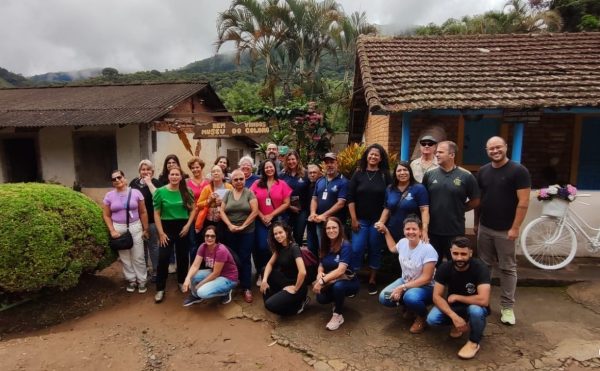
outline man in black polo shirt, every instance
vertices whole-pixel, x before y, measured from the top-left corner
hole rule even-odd
[[[489,301],[491,288],[490,281],[490,273],[486,265],[478,259],[472,257],[474,253],[467,237],[456,237],[452,242],[451,253],[452,261],[448,261],[442,264],[436,271],[434,279],[433,300],[434,305],[427,317],[427,325],[432,326],[438,326],[452,324],[452,328],[450,332],[450,338],[460,338],[464,332],[469,332],[469,339],[457,354],[461,359],[472,359],[480,349],[480,344],[486,324],[486,318],[489,313]],[[447,296],[443,295],[447,289]]]
[[[475,218],[474,229],[477,236],[478,256],[490,269],[496,261],[500,272],[500,280],[501,294],[500,298],[501,310],[501,322],[510,325],[515,325],[516,321],[513,309],[517,282],[517,270],[515,240],[518,239],[520,227],[526,215],[529,203],[531,180],[528,170],[523,166],[507,158],[507,144],[503,138],[495,136],[489,139],[486,144],[486,150],[491,162],[481,167],[477,175],[477,179],[482,195],[481,204],[475,211]]]

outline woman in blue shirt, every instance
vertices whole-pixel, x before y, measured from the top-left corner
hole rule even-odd
[[[320,251],[320,263],[318,269],[317,279],[313,286],[313,290],[316,294],[316,300],[321,304],[334,303],[332,319],[325,325],[328,330],[336,330],[344,323],[343,312],[343,307],[346,296],[353,296],[358,292],[359,286],[359,282],[357,278],[349,268],[353,254],[351,245],[345,238],[341,221],[336,217],[330,217],[326,219],[325,230],[326,237],[322,241]]]
[[[288,210],[288,223],[293,229],[293,235],[294,241],[300,245],[302,244],[310,207],[309,182],[307,175],[298,153],[293,150],[286,154],[283,171],[279,174],[279,178],[287,183],[293,191],[290,197],[290,206]]]

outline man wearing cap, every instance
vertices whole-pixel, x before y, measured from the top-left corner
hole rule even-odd
[[[414,178],[421,184],[424,174],[428,171],[434,169],[438,167],[438,163],[436,157],[434,156],[437,145],[437,140],[431,135],[426,135],[421,138],[419,142],[420,146],[421,157],[416,159],[412,161],[410,165],[413,172]]]
[[[319,246],[320,246],[323,231],[322,227],[327,218],[331,216],[338,217],[344,225],[346,217],[345,210],[348,180],[339,172],[337,158],[336,154],[330,152],[325,154],[324,158],[326,175],[317,180],[311,203],[310,210],[309,222],[320,223],[317,227],[317,234]]]

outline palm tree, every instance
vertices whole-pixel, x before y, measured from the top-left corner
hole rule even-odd
[[[532,7],[527,3],[522,0],[508,0],[504,7],[505,13],[508,17],[507,27],[506,31],[514,33],[556,32],[562,30],[562,19],[558,11],[545,9],[537,7]]]

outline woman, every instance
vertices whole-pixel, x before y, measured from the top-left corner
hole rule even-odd
[[[155,302],[159,303],[164,300],[169,261],[174,248],[176,252],[177,280],[181,291],[185,279],[189,263],[189,239],[187,235],[196,215],[196,211],[193,204],[193,196],[183,180],[183,174],[180,168],[176,166],[170,169],[168,175],[169,183],[156,191],[153,198],[155,220],[160,242],[159,256],[156,289]]]
[[[289,185],[292,190],[290,198],[290,206],[288,210],[288,223],[293,229],[294,240],[300,244],[302,243],[309,213],[310,206],[310,202],[306,202],[309,189],[309,181],[299,155],[296,151],[292,150],[286,156],[284,162],[285,166],[279,177]]]
[[[278,220],[283,215],[290,205],[290,196],[292,192],[291,188],[284,182],[279,180],[275,167],[275,163],[271,160],[265,160],[260,166],[261,178],[252,185],[250,189],[256,196],[258,204],[258,219],[256,223],[255,240],[255,265],[259,278],[256,283],[260,285],[260,275],[270,257],[267,239],[268,239],[268,229],[272,223]]]
[[[117,238],[128,229],[133,237],[133,248],[126,250],[119,250],[118,253],[123,266],[123,273],[128,282],[126,289],[129,292],[134,292],[137,285],[139,294],[147,291],[146,283],[147,277],[147,270],[144,255],[143,238],[148,238],[148,218],[143,195],[138,190],[128,188],[124,173],[120,170],[114,170],[111,174],[111,179],[114,189],[108,192],[103,199],[103,218],[112,238]],[[129,205],[129,226],[127,226],[128,213],[127,212],[127,205]]]
[[[313,290],[316,294],[316,300],[321,304],[327,304],[333,302],[334,304],[332,317],[325,327],[332,331],[337,329],[344,323],[343,312],[343,307],[346,296],[355,296],[359,289],[359,281],[349,268],[353,252],[350,243],[345,239],[343,231],[343,226],[340,220],[335,217],[330,217],[326,219],[325,230],[326,238],[323,238],[320,250],[320,263],[318,268],[317,279],[313,286]]]
[[[147,267],[150,258],[152,269],[151,283],[156,281],[158,259],[159,247],[158,235],[154,219],[153,194],[160,185],[157,179],[153,178],[154,172],[154,168],[152,162],[147,159],[141,160],[138,167],[139,177],[133,179],[130,183],[131,188],[139,190],[142,194],[144,198],[144,202],[147,212],[149,237],[144,242],[144,253]]]
[[[405,161],[401,161],[396,167],[394,174],[393,184],[386,189],[384,208],[379,220],[376,224],[376,228],[381,231],[384,224],[390,230],[395,241],[400,240],[403,236],[402,232],[405,219],[407,215],[413,214],[421,216],[422,224],[421,232],[423,241],[428,243],[429,208],[428,206],[429,202],[428,195],[426,188],[415,180],[409,162]]]
[[[196,221],[195,229],[196,233],[200,233],[201,228],[211,225],[213,225],[217,227],[218,234],[222,236],[225,235],[224,225],[221,221],[221,217],[220,210],[223,199],[228,192],[233,189],[232,185],[224,182],[224,175],[222,169],[219,165],[215,165],[211,170],[211,180],[208,185],[204,188],[196,204],[198,213],[201,213],[203,209],[208,208],[208,212],[202,226],[200,217]]]
[[[223,178],[225,182],[230,183],[230,175],[232,175],[228,172],[230,171],[228,158],[225,156],[218,156],[214,163],[215,166],[220,166],[223,172]]]
[[[192,191],[194,198],[194,204],[196,204],[203,189],[209,184],[208,180],[204,179],[202,171],[205,165],[204,161],[197,157],[192,157],[187,163],[187,165],[192,174],[192,175],[186,182],[187,187]],[[193,228],[189,233],[190,243],[190,262],[195,258],[198,246],[200,242],[200,237]]]
[[[163,169],[158,178],[159,182],[161,186],[168,185],[169,181],[168,177],[170,169],[176,166],[180,168],[181,168],[180,162],[177,156],[173,154],[170,154],[165,157],[163,168]]]
[[[280,315],[301,314],[308,303],[310,298],[307,297],[307,288],[305,284],[306,270],[300,248],[292,239],[291,227],[279,222],[275,222],[272,226],[269,233],[269,245],[272,251],[272,255],[265,268],[260,289],[263,294],[264,303],[267,310]]]
[[[404,305],[407,311],[414,313],[417,316],[409,330],[413,335],[423,332],[426,324],[427,306],[432,304],[433,283],[433,277],[438,257],[437,253],[433,246],[422,241],[422,224],[419,218],[413,215],[404,219],[404,232],[405,238],[396,243],[390,231],[386,226],[382,227],[389,251],[398,255],[402,272],[402,276],[385,288],[379,297],[380,303],[391,308],[400,304]]]
[[[348,208],[351,219],[352,233],[352,246],[354,260],[351,265],[352,269],[357,273],[361,268],[365,251],[368,251],[368,263],[370,270],[368,285],[368,291],[371,296],[377,294],[376,279],[376,274],[381,264],[381,247],[383,243],[383,235],[374,227],[382,212],[387,187],[391,182],[389,173],[388,156],[384,149],[378,144],[374,144],[367,147],[362,156],[357,170],[350,180],[347,197]]]
[[[249,156],[244,156],[239,160],[238,165],[240,169],[244,174],[245,178],[245,182],[244,186],[249,189],[253,183],[261,177],[253,173],[254,164],[254,160]]]
[[[190,294],[184,301],[183,306],[190,306],[201,302],[207,299],[215,297],[222,297],[221,304],[228,304],[232,298],[232,290],[236,287],[238,280],[238,270],[234,259],[227,247],[218,242],[218,236],[216,226],[208,226],[204,232],[204,243],[200,245],[194,261],[188,272],[182,287],[182,292],[186,292],[190,289]],[[202,262],[205,262],[206,269],[199,270]]]
[[[251,255],[254,245],[255,219],[258,214],[258,205],[255,195],[248,189],[244,187],[245,176],[241,170],[237,169],[232,172],[232,179],[233,189],[224,196],[220,210],[222,220],[229,232],[226,239],[227,246],[233,249],[238,256],[241,264],[240,279],[240,284],[243,291],[245,301],[249,303],[253,302],[253,295],[251,289],[251,272],[252,266],[251,259]]]

